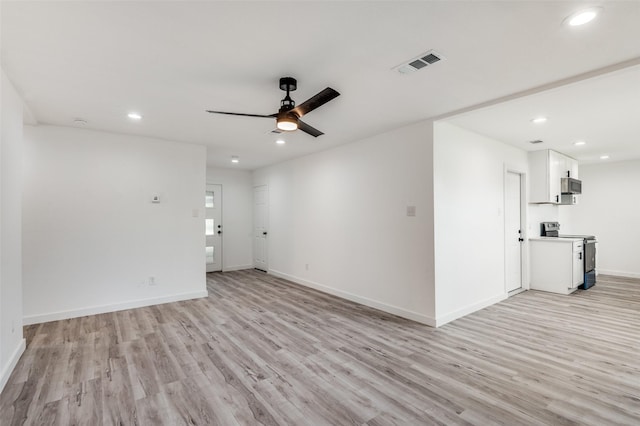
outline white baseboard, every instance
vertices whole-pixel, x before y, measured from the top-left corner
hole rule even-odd
[[[254,268],[253,264],[248,264],[244,265],[237,265],[233,266],[223,267],[223,272],[237,271],[240,270],[252,269]]]
[[[5,386],[8,381],[10,376],[17,364],[21,356],[24,352],[26,348],[26,341],[23,337],[13,352],[6,365],[2,367],[0,378],[0,391],[1,393]]]
[[[374,308],[397,316],[415,321],[432,327],[436,327],[436,322],[433,318],[411,311],[381,302],[370,299],[320,284],[278,271],[271,269],[268,272],[273,275],[313,289],[345,299],[359,304]]]
[[[28,325],[67,319],[118,311],[123,310],[149,306],[199,298],[208,296],[207,290],[177,294],[147,299],[141,299],[113,304],[96,306],[79,309],[27,316],[23,317],[23,324]]]
[[[620,271],[601,269],[597,269],[598,274],[617,276],[621,277],[634,278],[640,278],[640,273],[634,272]]]
[[[479,310],[504,300],[509,296],[506,294],[499,294],[501,295],[494,296],[479,302],[469,305],[465,307],[441,316],[436,317],[436,327],[439,327],[445,324],[462,317]]]

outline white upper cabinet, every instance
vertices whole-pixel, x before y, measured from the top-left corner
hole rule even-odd
[[[561,179],[567,177],[578,178],[578,165],[577,160],[555,151],[551,150],[542,150],[540,151],[529,152],[530,180],[530,203],[544,203],[559,204],[562,202],[561,186]]]

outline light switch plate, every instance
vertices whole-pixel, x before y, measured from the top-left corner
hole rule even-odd
[[[406,211],[406,215],[411,217],[416,216],[416,206],[407,206]]]

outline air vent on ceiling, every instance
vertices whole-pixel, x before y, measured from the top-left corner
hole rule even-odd
[[[408,74],[427,67],[445,59],[442,55],[438,53],[433,50],[430,50],[412,59],[394,68],[394,69],[403,74]]]
[[[539,144],[544,142],[541,140],[531,140],[533,141],[529,141],[529,143],[534,144]]]

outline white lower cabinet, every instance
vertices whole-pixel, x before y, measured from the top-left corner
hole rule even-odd
[[[531,260],[530,266],[531,274],[530,290],[539,290],[563,294],[569,294],[576,290],[579,285],[583,284],[584,277],[583,260],[583,239],[542,237],[529,239]]]
[[[574,243],[573,261],[573,287],[576,288],[584,283],[584,275],[583,246],[583,242],[580,242],[579,245],[579,251],[576,251],[576,247],[578,243]]]

